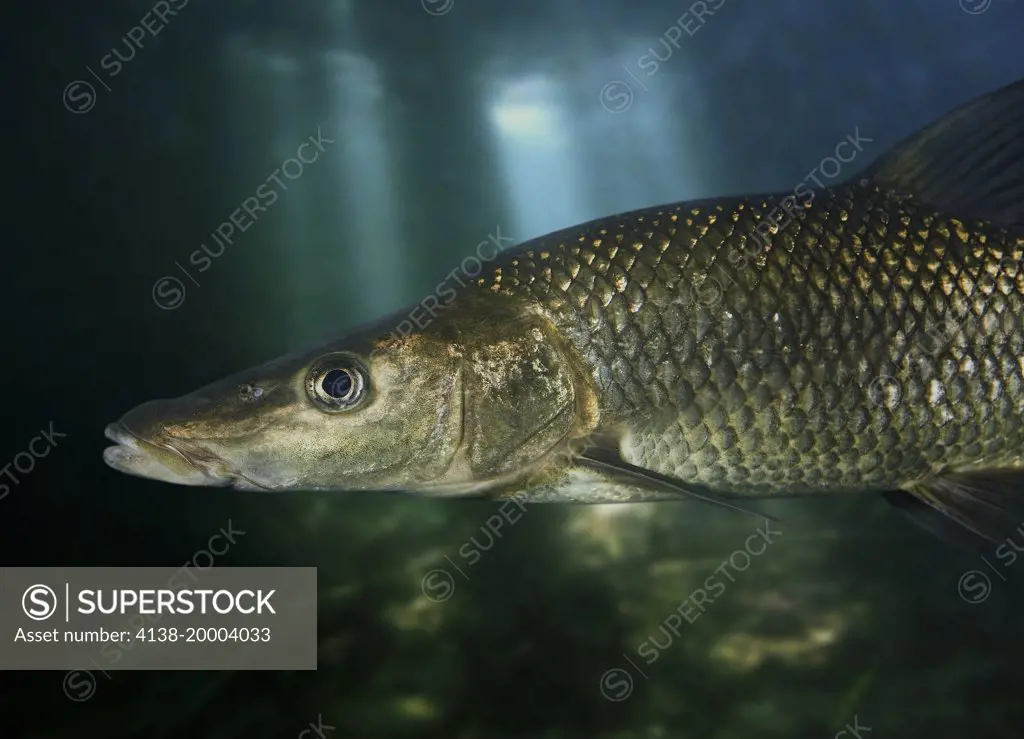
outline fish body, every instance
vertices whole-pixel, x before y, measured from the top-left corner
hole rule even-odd
[[[980,221],[966,221],[864,182],[820,191],[761,246],[757,227],[790,196],[726,198],[629,213],[542,238],[504,256],[477,288],[543,314],[572,347],[585,367],[598,408],[596,433],[621,438],[621,456],[629,463],[728,494],[753,496],[892,489],[931,476],[940,465],[958,469],[1021,464],[1024,447],[1024,273],[1024,235]]]
[[[947,524],[991,540],[1010,523],[1024,460],[1024,80],[966,104],[902,143],[864,172],[833,188],[672,204],[604,218],[527,242],[498,256],[447,308],[413,332],[396,332],[406,314],[396,314],[351,335],[243,372],[177,399],[143,404],[106,430],[117,445],[104,452],[108,464],[124,472],[182,484],[235,486],[248,489],[397,490],[444,496],[520,496],[529,501],[626,502],[696,497],[729,506],[728,499],[852,492],[881,492],[918,522],[941,535]]]

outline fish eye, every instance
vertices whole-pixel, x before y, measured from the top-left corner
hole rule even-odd
[[[351,402],[352,398],[357,394],[360,377],[351,368],[331,369],[321,380],[321,388],[329,397],[344,403]]]
[[[368,388],[367,374],[363,368],[354,358],[346,356],[323,357],[311,369],[307,378],[306,387],[309,396],[317,406],[326,411],[339,411],[350,410],[359,404],[367,394]]]

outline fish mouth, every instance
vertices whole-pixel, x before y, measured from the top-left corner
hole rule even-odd
[[[168,442],[152,442],[134,433],[122,422],[108,424],[104,433],[107,439],[115,442],[115,446],[107,447],[103,453],[104,462],[113,469],[130,475],[182,485],[201,486],[228,486],[236,477],[224,470],[198,464],[187,454]]]

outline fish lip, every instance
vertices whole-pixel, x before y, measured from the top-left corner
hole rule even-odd
[[[120,422],[107,424],[104,431],[104,436],[118,445],[122,445],[131,448],[135,448],[140,440],[137,436],[130,432],[124,424]]]
[[[214,486],[228,486],[235,480],[235,476],[225,471],[215,470],[197,465],[190,456],[169,442],[157,442],[151,441],[134,432],[121,421],[106,425],[103,436],[115,443],[115,446],[107,447],[102,454],[106,464],[114,469],[127,474],[183,484]],[[187,480],[182,475],[166,465],[161,459],[162,453],[170,453],[187,463],[196,473]],[[148,467],[149,474],[143,474],[142,470]],[[154,469],[159,475],[154,477]]]
[[[146,453],[146,446],[171,451],[185,459],[194,467],[197,467],[191,460],[178,449],[169,443],[159,443],[153,442],[132,431],[121,420],[107,425],[104,430],[105,437],[115,443],[117,447],[107,447],[111,449],[122,447],[137,452]]]

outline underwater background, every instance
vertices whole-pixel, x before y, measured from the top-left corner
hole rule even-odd
[[[854,174],[901,139],[963,102],[1024,76],[1024,3],[1014,0],[864,0],[854,3],[627,0],[166,0],[17,4],[7,25],[16,59],[9,68],[3,310],[6,327],[1,465],[13,460],[42,429],[66,434],[0,495],[0,565],[182,565],[225,526],[241,532],[216,566],[307,565],[319,571],[319,669],[314,672],[108,672],[69,682],[64,672],[3,673],[0,701],[2,737],[312,737],[318,724],[327,737],[475,739],[730,739],[744,737],[1012,737],[1024,733],[1023,532],[984,560],[949,549],[872,495],[771,502],[759,508],[781,519],[769,537],[758,519],[692,502],[621,506],[527,507],[494,523],[499,504],[375,494],[262,494],[167,485],[120,475],[102,464],[103,427],[143,400],[176,395],[424,299],[496,235],[517,242],[592,218],[671,201],[745,192],[790,191],[814,173],[825,185]],[[864,144],[835,174],[826,159],[851,135]],[[253,196],[267,208],[243,228],[230,217]],[[321,143],[312,162],[282,167],[310,137]]]

